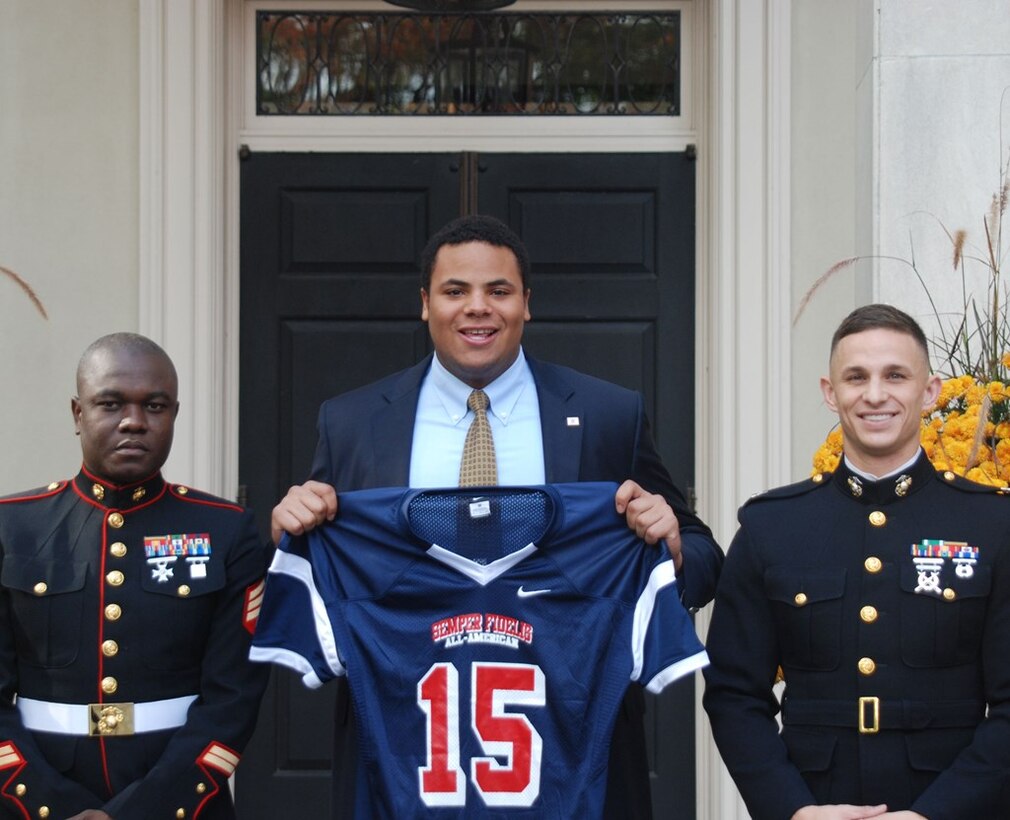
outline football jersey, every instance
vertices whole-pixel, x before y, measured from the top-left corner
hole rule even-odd
[[[430,490],[376,489],[340,494],[338,518],[301,537],[284,537],[273,561],[251,653],[253,660],[276,662],[298,670],[309,687],[317,687],[339,675],[348,675],[357,717],[367,787],[364,807],[359,783],[358,817],[591,817],[599,815],[604,799],[610,737],[623,694],[632,680],[655,692],[708,662],[679,595],[672,561],[666,548],[644,545],[614,510],[615,483],[577,483],[539,487]]]

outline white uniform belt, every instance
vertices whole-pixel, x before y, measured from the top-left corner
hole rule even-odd
[[[118,736],[157,731],[179,727],[185,723],[189,706],[197,699],[196,694],[142,703],[71,704],[41,701],[18,696],[16,702],[24,727],[34,731],[49,732],[69,735]]]

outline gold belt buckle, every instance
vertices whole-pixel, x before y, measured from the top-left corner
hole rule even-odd
[[[858,705],[858,729],[860,734],[875,734],[879,732],[880,722],[880,702],[879,697],[873,696],[865,696],[859,698]],[[867,707],[872,707],[872,724],[868,726],[866,722]]]
[[[89,735],[105,737],[110,736],[126,736],[134,734],[134,703],[98,703],[89,705]]]

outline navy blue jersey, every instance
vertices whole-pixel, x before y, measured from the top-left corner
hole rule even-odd
[[[533,488],[503,488],[426,491],[381,488],[341,494],[337,521],[281,543],[271,569],[251,657],[295,668],[311,688],[346,673],[352,688],[367,779],[368,816],[486,816],[489,810],[528,817],[591,817],[599,814],[604,798],[609,743],[616,714],[628,683],[635,680],[655,692],[708,662],[679,597],[673,565],[665,548],[648,546],[637,539],[614,509],[614,483],[581,483]]]

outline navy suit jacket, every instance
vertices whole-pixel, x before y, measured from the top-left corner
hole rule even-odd
[[[652,439],[641,394],[565,367],[527,358],[537,389],[547,483],[634,480],[649,492],[663,494],[677,515],[682,536],[684,563],[679,583],[686,607],[701,607],[712,599],[724,557],[707,526],[691,511],[664,466]],[[338,492],[386,486],[408,486],[415,415],[421,384],[431,364],[431,355],[418,364],[366,386],[325,401],[320,410],[318,424],[319,437],[310,477],[333,485]],[[605,816],[610,817],[651,817],[651,806],[643,722],[644,700],[640,687],[630,687],[613,734]],[[346,727],[352,722],[345,685],[338,680],[337,734],[334,761],[335,817],[350,816],[353,788],[354,732]],[[579,425],[569,425],[568,418],[579,417]]]

